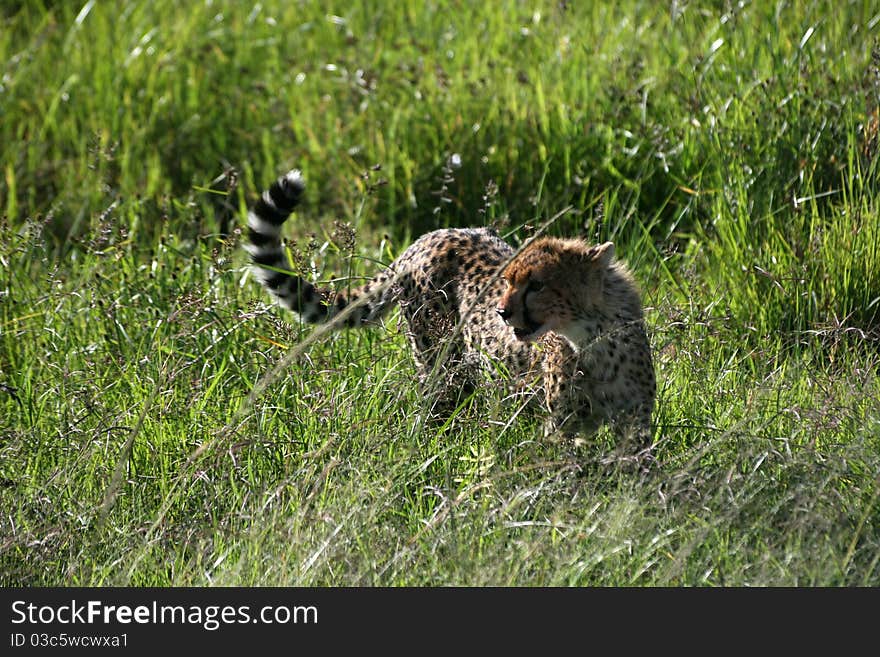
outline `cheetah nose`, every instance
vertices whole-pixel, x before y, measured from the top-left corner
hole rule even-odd
[[[506,321],[511,317],[512,313],[509,309],[503,306],[499,306],[496,310],[497,314],[501,317],[501,319]]]

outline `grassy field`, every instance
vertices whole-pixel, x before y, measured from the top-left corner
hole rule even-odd
[[[690,2],[361,2],[44,2],[4,2],[0,35],[0,585],[880,585],[880,157],[880,9],[870,1]],[[539,417],[519,414],[489,382],[444,425],[428,420],[396,314],[382,328],[321,334],[272,306],[247,271],[240,233],[246,205],[282,171],[300,166],[310,187],[288,235],[317,281],[368,277],[424,231],[441,226],[494,224],[515,244],[557,213],[549,233],[613,241],[643,287],[659,385],[656,416],[657,469],[646,476],[601,467],[613,439],[603,433],[581,448],[542,440]]]

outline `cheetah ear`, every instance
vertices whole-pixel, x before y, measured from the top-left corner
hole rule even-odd
[[[606,267],[611,264],[614,257],[615,248],[612,242],[608,241],[600,245],[590,248],[589,255],[591,261],[602,267]]]

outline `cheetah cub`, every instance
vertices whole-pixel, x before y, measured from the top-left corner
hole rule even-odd
[[[547,413],[545,434],[590,435],[606,422],[612,427],[629,456],[649,452],[651,444],[651,416],[657,389],[638,288],[626,266],[615,258],[612,242],[591,246],[579,240],[544,237],[529,243],[518,253],[491,229],[442,229],[423,235],[386,268],[363,286],[339,292],[317,287],[294,272],[281,241],[281,227],[297,204],[305,186],[299,171],[294,170],[276,180],[248,213],[248,245],[256,277],[280,305],[297,313],[307,323],[325,323],[338,316],[338,324],[352,327],[368,325],[379,319],[396,303],[400,308],[420,378],[425,384],[442,380],[448,396],[467,394],[493,373],[504,371],[525,390],[533,383]]]

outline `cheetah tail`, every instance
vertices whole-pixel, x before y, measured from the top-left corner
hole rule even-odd
[[[347,313],[345,324],[349,326],[357,326],[373,320],[386,311],[388,298],[375,288],[387,275],[381,274],[371,282],[359,288],[337,293],[327,289],[318,288],[295,273],[289,261],[286,250],[281,240],[281,228],[299,202],[306,185],[299,170],[293,170],[277,178],[248,212],[248,240],[244,247],[250,253],[254,275],[280,305],[296,313],[306,322],[315,324],[329,321],[361,296],[365,296],[354,312]]]

